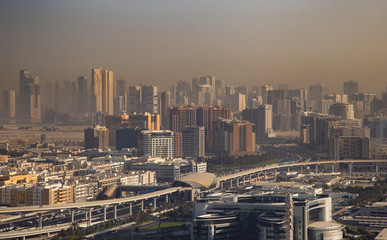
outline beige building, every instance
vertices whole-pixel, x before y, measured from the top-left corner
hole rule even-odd
[[[67,203],[73,203],[73,186],[59,183],[55,184],[47,185],[14,185],[4,186],[0,188],[0,204],[12,206],[21,206],[44,205],[49,205]]]
[[[0,187],[2,186],[6,186],[16,184],[36,184],[37,182],[37,178],[35,175],[27,174],[23,174],[21,175],[0,175]]]
[[[91,90],[92,96],[91,103],[92,109],[91,107],[92,112],[105,112],[109,115],[113,115],[114,108],[113,106],[114,96],[114,92],[113,71],[107,70],[100,68],[92,68],[92,79]]]
[[[141,129],[156,130],[160,130],[160,115],[156,114],[151,114],[147,112],[143,114],[134,114],[129,116],[129,125],[131,128],[135,128],[137,127]]]

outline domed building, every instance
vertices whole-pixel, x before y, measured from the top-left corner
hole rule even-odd
[[[178,180],[177,180],[171,185],[174,187],[190,187],[194,189],[206,190],[214,188],[217,186],[217,179],[215,175],[211,173],[195,173],[183,177]]]

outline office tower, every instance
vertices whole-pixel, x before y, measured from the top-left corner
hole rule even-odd
[[[41,122],[41,100],[39,78],[32,75],[30,71],[26,70],[20,70],[19,89],[19,102],[17,106],[20,120],[28,122]]]
[[[234,94],[230,97],[231,102],[230,107],[232,112],[240,112],[246,108],[246,95],[242,93],[239,92]]]
[[[255,155],[255,127],[252,123],[245,121],[240,121],[228,119],[219,119],[214,122],[213,139],[213,150],[219,154],[234,155]]]
[[[6,118],[14,118],[16,113],[16,95],[15,90],[8,90],[3,92],[3,113]]]
[[[127,105],[129,114],[137,113],[141,113],[142,109],[141,101],[142,99],[142,87],[138,85],[133,85],[135,86],[130,86],[128,92],[128,103]]]
[[[353,120],[354,118],[354,107],[352,104],[338,103],[334,103],[336,104],[332,104],[329,110],[329,114],[339,117],[343,117],[341,118],[346,119]]]
[[[158,114],[158,88],[157,86],[149,85],[145,85],[143,86],[142,87],[142,113],[148,112],[152,114]]]
[[[358,83],[353,81],[348,81],[343,83],[343,93],[347,95],[348,95],[349,101],[353,101],[356,94],[357,92],[358,94]]]
[[[102,68],[93,68],[92,71],[91,93],[91,112],[102,112]]]
[[[190,106],[178,106],[174,107],[170,107],[169,110],[169,117],[170,129],[174,132],[180,132],[187,126],[192,126],[196,125],[196,109]]]
[[[310,86],[308,92],[309,92],[308,97],[309,95],[309,100],[314,101],[312,100],[320,101],[324,99],[324,87],[322,83],[317,83],[317,84]]]
[[[88,111],[88,98],[89,94],[88,89],[88,80],[87,76],[79,76],[77,81],[78,85],[78,89],[77,96],[78,94],[77,112],[80,114],[86,114]]]
[[[143,114],[133,114],[129,116],[129,127],[132,128],[137,128],[149,130],[160,130],[160,115],[156,114],[145,113]]]
[[[181,132],[174,132],[174,157],[177,158],[182,158],[183,156],[183,136]]]
[[[224,90],[223,86],[224,84],[223,80],[215,80],[215,97],[217,100],[222,99],[223,99],[224,95]]]
[[[105,112],[109,115],[113,114],[114,107],[113,103],[114,99],[114,92],[113,71],[105,70],[101,68],[93,68],[92,71],[91,95],[91,108],[92,112]]]
[[[138,113],[143,113],[148,112],[152,114],[157,114],[158,112],[158,88],[157,86],[149,85],[135,85],[129,87],[128,98],[128,110],[129,114]]]
[[[296,97],[300,100],[298,101],[303,101],[301,102],[308,100],[308,89],[300,88],[298,89],[288,89],[287,92],[287,98],[292,99],[294,97]]]
[[[196,122],[198,126],[204,126],[205,128],[206,140],[206,150],[211,150],[213,145],[213,128],[214,120],[215,122],[218,118],[231,119],[232,119],[232,113],[230,108],[226,108],[219,106],[215,107],[206,106],[197,108],[196,113]],[[188,123],[186,126],[190,126]],[[190,124],[193,125],[197,125],[195,124]]]
[[[115,96],[125,96],[126,94],[127,85],[126,87],[126,81],[122,79],[120,79],[116,81],[116,85],[115,88],[116,86]]]
[[[196,158],[205,156],[205,129],[204,127],[196,126],[188,126],[183,129],[182,135],[183,137],[182,143],[183,141],[183,157],[191,157]]]
[[[275,89],[273,87],[272,85],[263,85],[265,86],[261,86],[261,95],[263,100],[263,104],[268,104],[268,99],[267,101],[268,96],[268,92]]]
[[[192,98],[191,100],[194,104],[199,105],[212,105],[215,99],[215,77],[213,76],[203,76],[205,77],[193,78],[192,81]]]
[[[114,98],[114,89],[113,72],[108,70],[102,70],[102,111],[108,113],[108,115],[112,115],[114,110],[114,104],[113,106]]]
[[[129,127],[129,115],[125,114],[121,115],[110,115],[105,117],[105,123],[106,127],[109,131],[109,146],[116,146],[116,132],[118,129],[125,128]]]
[[[334,100],[330,99],[324,99],[318,102],[318,113],[323,114],[329,114],[329,110],[332,105],[334,104]]]
[[[333,160],[348,159],[365,159],[369,158],[369,138],[365,137],[355,136],[342,136],[336,135],[329,139],[328,144],[328,157]]]
[[[168,130],[153,130],[155,131],[147,130],[143,130],[140,134],[138,140],[138,150],[140,155],[147,155],[153,157],[159,157],[171,159],[175,156],[174,145],[175,137],[173,132]]]
[[[168,129],[169,127],[169,107],[171,104],[171,96],[170,91],[166,91],[161,93],[160,106],[161,124],[162,128],[164,129]]]
[[[109,146],[109,131],[106,127],[97,125],[88,128],[84,130],[84,141],[85,149],[89,149],[94,148],[99,149],[108,148]]]
[[[263,138],[270,137],[272,136],[273,128],[273,121],[272,106],[267,104],[265,104],[260,106],[256,109],[247,109],[242,112],[242,119],[246,121],[248,121],[254,124],[255,124],[256,139],[257,138]]]
[[[121,129],[118,129],[116,132],[116,149],[118,150],[122,150],[122,148],[138,148],[138,137],[142,130],[143,129],[137,128],[125,128]]]
[[[286,99],[286,92],[285,90],[281,90],[277,89],[278,90],[269,90],[267,93],[267,104],[273,105],[272,106],[272,110],[274,114],[279,114],[278,109],[278,100],[282,99]]]
[[[119,97],[114,97],[114,109],[113,113],[116,115],[117,114],[122,114],[126,113],[126,107],[125,109],[126,103],[126,101],[124,96],[117,96]]]
[[[52,109],[50,110],[55,110],[55,102],[56,104],[55,97],[56,99],[55,90],[55,82],[51,81],[46,81],[41,85],[43,85],[42,90],[42,97],[41,95],[42,101],[42,109],[45,110]]]
[[[278,99],[277,104],[277,114],[290,114],[291,112],[291,101],[288,99]]]
[[[115,93],[115,97],[118,97],[120,104],[120,108],[119,106],[120,111],[125,112],[127,112],[127,101],[128,103],[127,96],[127,85],[125,80],[120,79],[119,81],[118,79],[115,85],[115,89],[116,89]]]

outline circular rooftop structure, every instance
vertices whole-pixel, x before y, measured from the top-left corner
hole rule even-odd
[[[194,189],[198,189],[203,190],[215,188],[217,184],[217,179],[215,175],[211,173],[195,173],[183,177],[175,181],[172,185],[174,187],[191,187]]]

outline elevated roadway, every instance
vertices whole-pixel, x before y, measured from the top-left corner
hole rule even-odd
[[[65,209],[76,209],[85,208],[100,207],[132,202],[142,201],[150,199],[159,197],[164,195],[168,195],[176,192],[191,191],[191,188],[174,187],[165,189],[153,192],[135,196],[123,198],[104,200],[87,202],[75,203],[71,203],[50,205],[32,206],[12,207],[4,208],[0,208],[0,213],[5,213],[26,212],[38,212],[58,210]]]

